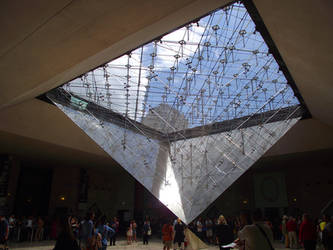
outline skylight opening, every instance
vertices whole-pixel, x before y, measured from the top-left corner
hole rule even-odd
[[[196,21],[174,31],[150,43],[144,45],[64,85],[63,88],[70,93],[120,114],[130,119],[144,124],[152,128],[166,133],[215,123],[292,106],[299,103],[279,66],[270,52],[260,33],[256,31],[255,25],[246,9],[242,3],[234,4],[218,10]]]

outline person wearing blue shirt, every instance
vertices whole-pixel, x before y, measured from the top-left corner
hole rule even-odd
[[[82,221],[80,225],[79,234],[80,245],[81,249],[85,250],[90,249],[91,246],[90,245],[92,240],[94,224],[93,225],[94,214],[92,213],[88,213],[85,219],[85,220]]]
[[[96,229],[96,233],[99,233],[101,235],[102,239],[102,250],[106,250],[108,242],[108,239],[112,237],[115,233],[115,230],[112,228],[106,225],[106,220],[104,217],[100,222]]]

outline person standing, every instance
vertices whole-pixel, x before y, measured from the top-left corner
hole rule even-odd
[[[9,234],[9,224],[7,220],[3,214],[1,214],[0,217],[0,244],[5,247],[3,248],[6,249],[7,245],[8,238]]]
[[[135,221],[136,220],[132,220],[132,235],[133,233],[132,238],[135,243],[137,240],[137,225]]]
[[[50,230],[50,238],[51,240],[55,240],[57,238],[57,234],[59,222],[59,218],[58,217],[54,217],[52,220]],[[23,229],[24,231],[24,227],[25,223],[23,223]]]
[[[211,219],[209,218],[208,217],[205,221],[206,229],[206,234],[207,240],[211,245],[213,242],[213,223]]]
[[[197,222],[196,225],[197,232],[198,236],[202,241],[203,239],[203,226],[201,217],[199,217]]]
[[[101,236],[101,243],[102,247],[101,248],[102,250],[106,250],[107,248],[108,238],[112,237],[112,235],[116,232],[112,228],[106,225],[106,218],[102,218],[100,223],[99,224],[96,229],[96,233],[99,233]]]
[[[185,233],[185,227],[180,218],[177,218],[177,221],[174,227],[174,249],[178,248],[177,247],[177,244],[180,249],[184,249]]]
[[[58,237],[55,245],[54,250],[65,250],[63,249],[70,250],[80,250],[80,249],[74,236],[71,228],[69,219],[67,217],[63,217],[59,222],[60,229],[60,233]]]
[[[32,241],[33,231],[33,217],[31,216],[29,216],[26,222],[26,226],[27,238],[28,241]]]
[[[305,214],[304,213],[302,222],[300,226],[299,237],[299,242],[304,246],[304,250],[315,250],[316,248],[316,238],[317,240],[316,226],[312,222],[308,214]]]
[[[288,217],[285,215],[284,214],[282,221],[281,227],[281,231],[283,236],[284,242],[285,247],[288,248],[289,248],[289,240],[288,233],[286,225],[288,220]]]
[[[37,227],[35,235],[35,240],[38,241],[42,240],[43,235],[44,231],[44,223],[43,219],[39,216],[37,220]]]
[[[76,218],[77,217],[72,216],[74,217],[70,217],[70,224],[75,238],[78,239],[79,233],[79,227],[78,222]]]
[[[147,220],[145,220],[143,227],[143,242],[144,246],[146,244],[148,245],[149,236],[151,235],[151,231],[150,222]]]
[[[88,213],[85,219],[81,222],[80,227],[79,236],[80,242],[80,246],[82,250],[88,250],[90,247],[93,234],[94,227],[93,223],[94,215],[90,213]]]
[[[102,250],[102,237],[100,233],[98,233],[96,228],[94,228],[93,233],[93,235],[91,241],[89,250]]]
[[[239,217],[236,220],[234,228],[234,235],[238,234],[238,232],[246,226],[252,224],[252,220],[250,211],[248,210],[242,210],[240,213]],[[236,241],[237,244],[240,250],[245,250],[245,240],[240,240],[239,237]]]
[[[174,231],[172,226],[170,222],[168,222],[164,224],[162,228],[162,234],[163,246],[163,250],[170,250],[170,249],[172,245],[173,235]]]
[[[127,242],[129,246],[132,242],[133,233],[132,226],[132,221],[130,221],[129,226],[127,229],[126,234],[127,238]]]
[[[111,226],[115,232],[110,238],[110,246],[114,245],[115,247],[116,243],[116,239],[119,229],[119,222],[117,218],[118,217],[114,217],[112,223],[111,221]]]
[[[231,243],[234,241],[234,237],[232,228],[228,225],[226,220],[224,216],[222,215],[220,215],[218,219],[216,230],[216,241],[220,248],[220,250],[226,249],[227,250],[232,248],[224,248],[221,246],[226,245]]]
[[[14,240],[15,236],[16,236],[17,228],[15,215],[12,214],[9,218],[9,236],[10,240]]]
[[[323,234],[323,241],[325,248],[325,250],[332,250],[333,248],[333,216],[331,216],[330,221],[327,222],[324,229]]]
[[[253,213],[252,218],[253,224],[251,225],[244,226],[244,228],[238,232],[238,236],[240,241],[244,241],[246,250],[273,250],[272,241],[273,243],[273,234],[271,230],[263,220],[261,211],[258,209]]]
[[[290,216],[288,221],[286,225],[287,230],[288,232],[288,236],[289,240],[290,248],[294,249],[297,248],[297,236],[296,232],[297,228],[297,224],[295,218],[291,216]]]

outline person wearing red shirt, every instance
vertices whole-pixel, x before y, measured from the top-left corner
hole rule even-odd
[[[294,219],[291,215],[286,225],[287,230],[288,234],[288,236],[290,244],[290,248],[297,248],[297,237],[296,233],[297,225],[295,218]]]
[[[173,228],[170,222],[166,223],[165,223],[162,228],[162,238],[164,246],[163,245],[163,250],[170,250],[172,244],[173,232]]]
[[[312,223],[308,214],[305,214],[304,213],[302,222],[300,226],[299,236],[299,240],[304,247],[304,250],[315,250],[316,248],[316,237],[317,239],[316,230],[316,226]]]

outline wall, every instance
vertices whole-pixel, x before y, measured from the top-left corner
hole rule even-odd
[[[77,213],[81,207],[81,215],[84,215],[89,208],[93,206],[99,208],[102,213],[111,216],[117,215],[118,210],[128,210],[133,216],[135,182],[133,178],[123,170],[110,165],[108,169],[97,165],[86,169],[89,177],[88,202],[84,204],[79,205],[80,164],[76,165],[72,163],[68,164],[61,162],[33,159],[29,159],[27,166],[31,166],[35,168],[47,168],[52,170],[52,179],[49,204],[49,215],[53,215],[58,210]],[[18,185],[20,171],[23,168],[22,163],[25,159],[18,156],[10,156],[11,162],[10,174],[8,186],[8,203],[10,211],[14,210],[16,193]]]
[[[217,200],[210,208],[218,213],[230,215],[236,215],[240,210],[245,208],[250,209],[256,208],[254,196],[254,184],[253,179],[255,175],[266,173],[282,173],[285,177],[285,185],[288,202],[288,209],[281,208],[281,212],[292,212],[299,209],[302,211],[310,213],[314,216],[318,216],[323,208],[329,201],[333,199],[333,168],[331,160],[331,156],[333,153],[333,148],[327,150],[323,150],[279,156],[262,158],[248,171],[244,174],[221,196]]]
[[[57,208],[67,208],[71,211],[76,211],[77,209],[78,196],[79,180],[79,168],[75,167],[65,167],[59,166],[53,168],[53,177],[50,196],[49,211],[50,216],[55,212]],[[64,200],[60,199],[64,196]]]
[[[36,99],[32,99],[23,103],[9,107],[0,111],[0,117],[3,117],[0,121],[0,130],[9,133],[37,140],[72,149],[76,149],[85,152],[92,153],[98,156],[104,156],[107,154],[95,143],[60,110],[55,106],[45,102]]]
[[[333,169],[331,161],[331,156],[333,153],[333,148],[331,149],[301,153],[267,157],[261,159],[248,171],[244,174],[222,195],[205,212],[221,213],[228,215],[234,215],[244,208],[254,209],[256,205],[254,197],[254,189],[253,178],[256,174],[267,173],[283,173],[285,177],[286,189],[289,208],[297,208],[315,215],[319,215],[320,211],[329,201],[333,199]],[[88,201],[85,205],[85,210],[95,204],[101,211],[109,216],[115,216],[119,210],[129,210],[132,216],[133,215],[135,192],[135,182],[133,178],[123,170],[116,171],[111,171],[111,168],[99,168],[97,166],[88,168],[89,182]],[[40,163],[36,162],[36,166],[43,167],[53,168],[53,177],[50,197],[49,214],[53,213],[57,207],[67,207],[75,212],[78,208],[79,166],[52,165],[52,162],[46,162]],[[9,191],[14,197],[17,183],[17,179],[20,168],[20,159],[14,158],[13,165],[9,185]],[[144,199],[146,204],[143,204],[143,208],[150,209],[150,199]],[[65,201],[60,200],[60,196],[65,196]]]
[[[316,119],[305,119],[298,122],[274,145],[268,150],[264,156],[268,156],[285,155],[300,152],[314,151],[319,150],[333,148],[333,128],[324,123],[323,123]]]
[[[17,188],[20,171],[20,160],[12,156],[10,156],[11,162],[11,167],[9,176],[8,189],[8,199],[7,197],[9,211],[13,211],[13,210],[15,203],[15,199]]]
[[[120,210],[129,210],[133,216],[134,200],[134,192],[135,182],[133,178],[128,174],[124,171],[120,171],[117,173],[109,173],[106,171],[97,171],[93,169],[88,169],[89,181],[88,201],[85,208],[89,208],[95,204],[101,210],[102,214],[105,214],[109,216],[116,216],[119,209]]]
[[[71,211],[78,212],[83,216],[90,209],[94,210],[98,209],[103,214],[110,216],[116,216],[118,210],[129,210],[133,215],[134,199],[134,179],[128,175],[125,171],[112,172],[94,167],[88,168],[87,173],[89,177],[88,188],[88,200],[84,203],[79,203],[78,197],[80,176],[80,168],[76,167],[57,167],[54,168],[50,205],[50,215],[54,212],[57,207],[66,207]],[[66,196],[64,201],[60,199],[61,196]]]

